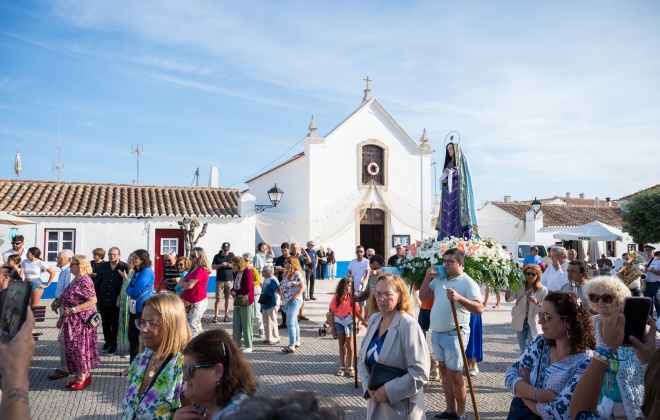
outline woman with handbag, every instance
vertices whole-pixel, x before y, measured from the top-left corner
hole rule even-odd
[[[596,344],[593,327],[586,302],[582,302],[574,292],[551,291],[540,305],[539,320],[543,333],[537,336],[513,365],[506,372],[505,385],[514,395],[507,420],[532,419],[569,419],[569,405],[576,385],[588,363]]]
[[[135,270],[127,287],[126,291],[129,298],[128,302],[129,308],[129,327],[128,332],[130,359],[131,364],[139,352],[140,342],[140,330],[136,328],[132,328],[135,324],[136,320],[140,319],[142,315],[142,306],[145,300],[149,298],[154,292],[153,290],[155,277],[149,252],[143,249],[139,249],[133,252],[134,268]]]
[[[190,269],[183,279],[178,282],[178,286],[183,289],[183,299],[187,314],[187,318],[193,338],[203,332],[201,321],[203,315],[208,306],[207,293],[207,286],[211,269],[209,261],[203,248],[196,247],[191,250],[190,258],[191,263]]]
[[[418,323],[409,313],[412,313],[412,304],[408,288],[400,276],[390,273],[383,273],[376,279],[375,298],[380,312],[373,314],[369,320],[369,325],[358,356],[358,374],[362,382],[364,399],[368,399],[367,419],[383,419],[420,420],[426,418],[423,387],[429,380],[430,356],[424,335]]]
[[[57,327],[61,328],[60,333],[64,335],[64,340],[68,372],[74,372],[75,380],[66,384],[66,387],[72,390],[81,390],[91,384],[91,370],[99,366],[98,339],[98,334],[95,326],[88,326],[88,322],[97,314],[95,308],[97,300],[93,281],[89,275],[92,271],[90,263],[85,255],[74,255],[70,263],[70,270],[74,277],[61,296],[63,310],[57,323]]]
[[[521,355],[539,333],[539,327],[537,322],[538,314],[541,304],[548,292],[546,288],[541,284],[542,270],[537,264],[528,264],[524,266],[522,271],[525,277],[525,281],[524,286],[515,291],[507,289],[504,297],[507,302],[516,302],[511,312],[512,318],[511,325],[517,336]]]
[[[265,334],[264,344],[274,345],[278,344],[280,339],[279,335],[277,319],[278,301],[280,285],[277,279],[274,275],[274,267],[270,264],[266,264],[262,270],[262,292],[259,301],[263,314],[263,318]]]
[[[152,296],[143,302],[141,317],[137,319],[133,326],[141,332],[143,348],[129,368],[128,384],[122,406],[124,419],[140,420],[153,419],[172,419],[176,410],[181,406],[180,398],[183,393],[183,349],[191,339],[191,335],[186,318],[183,302],[177,295],[169,293],[161,293]]]
[[[234,298],[233,334],[233,338],[239,348],[241,344],[241,337],[244,336],[245,344],[244,353],[251,353],[253,350],[253,314],[254,292],[254,277],[252,269],[245,261],[242,257],[235,256],[230,263],[234,274],[234,280],[232,289],[230,293]]]

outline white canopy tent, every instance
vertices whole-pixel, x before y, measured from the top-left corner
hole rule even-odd
[[[605,248],[604,241],[619,241],[630,240],[630,238],[619,229],[597,221],[593,221],[584,225],[578,226],[562,232],[559,232],[553,235],[556,239],[582,241],[588,241],[587,250],[582,252],[589,262],[593,264],[599,259]],[[583,251],[585,247],[579,241],[580,247]],[[583,257],[578,254],[579,258]]]

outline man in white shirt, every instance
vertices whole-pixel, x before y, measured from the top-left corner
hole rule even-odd
[[[653,307],[655,307],[655,319],[660,319],[660,302],[658,298],[658,291],[660,291],[660,251],[656,251],[651,255],[655,248],[649,246],[645,247],[649,255],[644,269],[646,276],[646,287],[643,295],[652,298],[653,304],[650,313],[651,317],[654,315]]]
[[[55,313],[59,313],[58,310],[65,310],[61,305],[61,296],[63,292],[70,283],[74,276],[70,271],[70,263],[74,253],[70,250],[63,250],[58,253],[56,266],[57,265],[61,270],[59,274],[56,290],[56,297],[51,304],[51,308]],[[67,377],[70,375],[67,365],[65,344],[64,341],[64,334],[59,334],[58,340],[60,355],[60,367],[56,369],[47,377],[51,380],[55,380]],[[60,321],[58,321],[57,327],[60,328]]]
[[[552,262],[543,274],[541,281],[542,285],[546,287],[550,291],[559,291],[564,284],[568,283],[567,272],[568,262],[566,249],[563,247],[553,247],[550,252]]]
[[[349,263],[348,270],[348,274],[353,277],[355,294],[359,294],[368,281],[369,275],[369,260],[365,258],[365,250],[363,246],[359,245],[356,248],[356,258]],[[364,318],[364,309],[366,301],[358,302],[360,309],[360,313]]]
[[[2,253],[2,258],[3,264],[7,264],[8,258],[12,255],[17,254],[21,256],[21,261],[27,258],[27,250],[24,246],[24,238],[22,235],[18,235],[13,238],[11,242],[12,248]]]

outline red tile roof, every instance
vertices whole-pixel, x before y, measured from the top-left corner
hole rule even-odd
[[[639,191],[621,198],[619,200],[623,201],[624,200],[629,200],[640,194],[641,194],[653,191],[660,190],[660,184],[653,186]]]
[[[543,221],[544,227],[553,227],[578,226],[589,223],[596,220],[614,227],[621,227],[622,223],[621,213],[621,209],[617,207],[591,206],[559,205],[546,204],[541,207],[544,216]],[[489,202],[492,204],[513,215],[522,221],[530,208],[530,204],[522,203]]]
[[[237,189],[167,186],[155,186],[61,182],[6,180],[0,179],[0,211],[5,211],[11,214],[29,216],[76,216],[99,217],[206,217],[227,218],[240,217],[238,210],[239,193]]]
[[[555,196],[551,198],[542,198],[538,200],[543,204],[557,200],[563,201],[566,205],[577,206],[594,206],[595,200],[594,198],[583,198],[567,197]],[[599,199],[600,206],[607,206],[607,201],[604,199]],[[615,201],[610,201],[612,207],[618,207],[618,203]],[[531,203],[533,200],[522,200],[517,203]]]

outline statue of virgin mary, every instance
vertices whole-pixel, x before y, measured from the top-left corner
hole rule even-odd
[[[467,160],[457,142],[450,141],[446,146],[446,152],[441,181],[441,206],[436,228],[439,232],[438,241],[451,236],[468,239],[474,235],[478,237],[478,227],[470,172]]]

